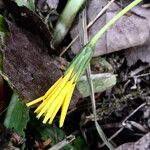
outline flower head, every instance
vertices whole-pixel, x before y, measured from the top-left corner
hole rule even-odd
[[[36,114],[37,112],[37,118],[40,118],[42,115],[44,118],[43,123],[47,123],[48,122],[51,124],[53,120],[60,108],[62,108],[61,111],[60,122],[59,126],[62,127],[67,113],[67,110],[69,106],[73,91],[74,91],[75,85],[78,79],[83,73],[85,70],[91,59],[97,42],[106,31],[121,17],[127,12],[143,0],[134,0],[134,1],[122,10],[116,15],[102,28],[96,34],[89,42],[79,53],[73,60],[63,76],[45,93],[45,95],[32,101],[28,103],[27,102],[27,106],[30,106],[35,104],[41,102],[41,103],[35,111]]]
[[[80,53],[74,59],[62,77],[59,78],[55,83],[45,94],[45,95],[32,101],[28,103],[27,104],[28,107],[37,103],[41,102],[41,103],[34,112],[37,114],[37,118],[39,119],[42,115],[44,117],[43,122],[43,123],[47,123],[51,124],[60,108],[61,108],[61,114],[60,118],[59,125],[61,128],[63,126],[64,122],[67,112],[75,86],[78,79],[84,71],[87,66],[89,61],[92,56],[92,50],[91,48],[87,46],[88,47],[84,47]]]

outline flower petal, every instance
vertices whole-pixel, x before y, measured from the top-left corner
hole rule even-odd
[[[48,98],[47,96],[45,100],[42,105],[41,103],[41,107],[40,105],[39,108],[36,109],[36,112],[40,112],[39,113],[37,116],[38,119],[45,113],[47,112],[50,106],[53,102],[57,96],[58,95],[59,95],[61,91],[67,83],[68,79],[69,80],[71,73],[72,75],[72,70],[70,70],[64,77],[60,79],[59,83],[51,93],[49,93]]]
[[[42,106],[42,103],[41,106],[38,107],[42,107],[42,108],[37,116],[37,118],[40,118],[43,114],[44,113],[48,110],[50,106],[53,102],[57,96],[61,91],[65,85],[67,80],[69,77],[67,76],[63,78],[62,78],[60,82],[60,84],[58,88],[56,86],[56,89],[54,89],[53,93],[52,93],[45,99],[45,103],[44,101]],[[37,108],[36,113],[38,110]]]
[[[44,97],[46,98],[57,86],[61,83],[62,79],[62,77],[60,77],[54,84],[54,85],[50,87],[48,91],[45,93]]]
[[[47,113],[46,114],[45,119],[44,117],[43,123],[46,123],[48,119],[50,119],[53,114],[53,113],[55,110],[58,104],[61,104],[62,105],[64,98],[67,92],[67,87],[68,89],[67,85],[66,83],[66,85],[61,91],[59,94],[51,104],[49,108]]]
[[[66,97],[62,106],[61,115],[59,125],[60,128],[63,126],[64,122],[67,112],[71,99],[73,91],[74,91],[75,86],[76,85],[71,82],[69,82],[70,86],[71,86],[68,92],[67,93]]]
[[[44,96],[42,96],[26,104],[27,106],[28,107],[33,105],[43,100],[44,98]]]

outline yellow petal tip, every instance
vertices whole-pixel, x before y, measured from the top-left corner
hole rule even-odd
[[[59,123],[59,128],[62,128],[63,127],[63,123]]]
[[[46,121],[41,122],[44,124],[46,124]]]

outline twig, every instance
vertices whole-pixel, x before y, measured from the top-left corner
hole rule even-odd
[[[102,15],[109,7],[115,0],[111,0],[98,14],[97,15],[86,27],[86,30],[90,28],[101,15],[102,17]],[[79,33],[70,43],[60,54],[60,57],[70,48],[75,41],[79,38]]]
[[[122,127],[117,131],[109,138],[108,137],[108,141],[110,141],[114,138],[121,132],[123,132],[121,131],[125,128],[123,127]],[[104,144],[100,145],[100,147],[102,147],[106,144],[102,143]]]
[[[146,66],[141,66],[133,71],[131,72],[130,73],[130,77],[139,76],[137,74],[149,68],[149,65],[144,65]]]
[[[149,131],[147,129],[140,124],[135,121],[126,121],[127,124],[131,127],[133,127],[144,133],[147,133]]]
[[[122,121],[122,127],[111,136],[108,140],[109,141],[110,141],[114,138],[121,132],[123,132],[121,131],[125,128],[126,124],[126,121],[132,116],[139,110],[145,106],[146,104],[146,102],[142,104],[138,107],[131,113]],[[104,143],[100,146],[103,147],[105,144]]]
[[[89,86],[90,90],[90,94],[92,106],[92,110],[94,115],[94,120],[97,131],[100,137],[110,150],[113,150],[114,148],[111,144],[107,139],[102,129],[99,125],[97,121],[96,105],[95,101],[95,97],[93,83],[91,77],[91,71],[90,64],[87,68],[86,73],[87,79]],[[86,7],[83,11],[82,16],[82,30],[84,31],[79,33],[83,33],[83,38],[81,40],[82,45],[84,45],[88,43],[88,38],[86,25],[87,25],[86,9]],[[82,35],[81,36],[82,38]]]
[[[58,150],[62,148],[73,141],[74,139],[75,141],[75,136],[74,135],[70,135],[68,136],[62,141],[58,143],[52,147],[47,150]]]
[[[142,16],[131,10],[127,13],[132,14],[143,19],[146,19],[146,17]],[[123,4],[117,1],[115,3],[120,7],[123,9],[124,8],[126,7],[124,6],[123,5]]]
[[[122,121],[122,125],[125,125],[125,122],[132,116],[140,109],[144,107],[146,104],[146,102],[142,104],[138,107],[131,113]]]
[[[115,0],[112,0],[108,2],[108,3],[97,15],[87,26],[87,29],[91,27],[100,16],[104,13]]]
[[[150,75],[150,73],[144,73],[146,74],[136,75],[133,77],[137,78],[142,77]],[[131,78],[133,78],[132,76]]]

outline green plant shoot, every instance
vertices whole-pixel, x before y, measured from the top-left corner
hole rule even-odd
[[[64,122],[67,112],[75,86],[78,80],[84,72],[88,65],[93,55],[95,48],[95,46],[97,42],[106,31],[119,19],[126,13],[143,0],[135,0],[125,8],[118,13],[92,38],[87,45],[84,46],[79,53],[73,60],[70,64],[68,68],[65,72],[63,76],[59,78],[53,86],[42,96],[28,103],[27,104],[28,107],[40,102],[41,103],[37,108],[35,111],[36,114],[38,119],[43,116],[44,117],[43,122],[43,123],[47,123],[51,124],[60,108],[61,108],[61,113],[60,117],[59,126],[62,127],[64,123]]]

